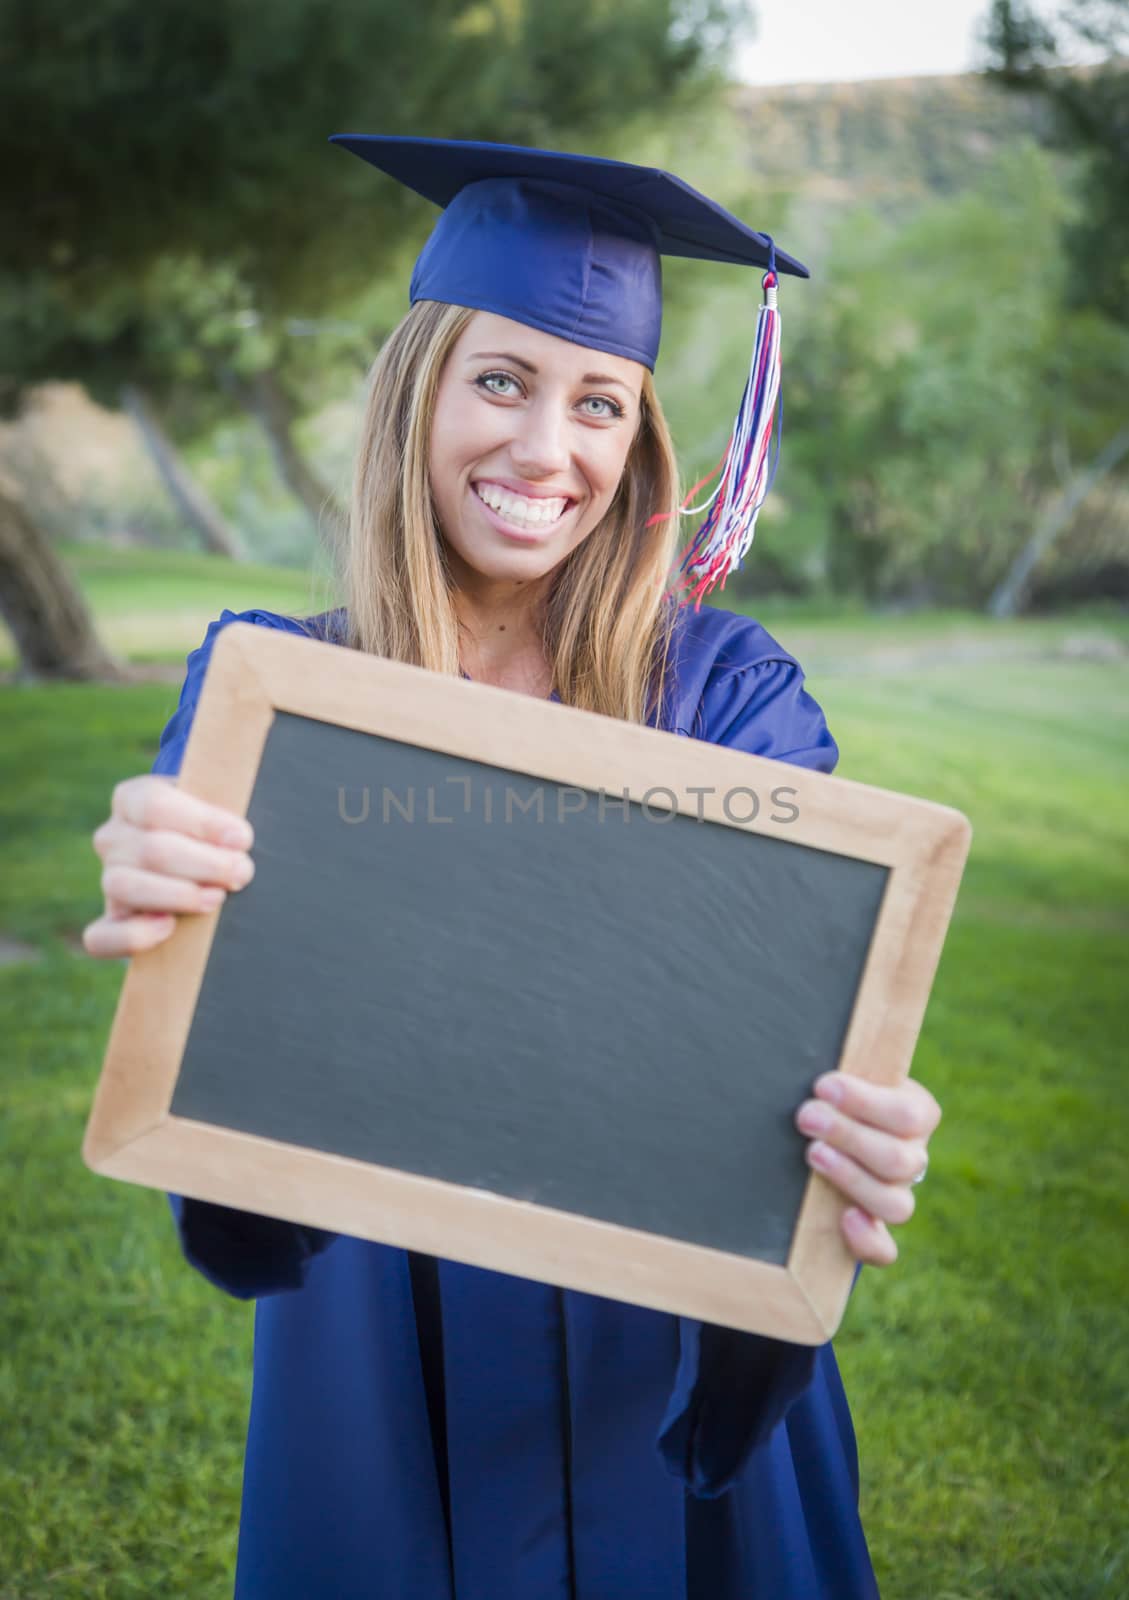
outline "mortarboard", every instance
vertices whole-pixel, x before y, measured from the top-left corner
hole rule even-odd
[[[584,346],[623,356],[654,370],[661,329],[661,255],[669,255],[766,268],[749,377],[715,490],[703,505],[682,510],[707,516],[680,562],[695,603],[739,566],[749,547],[776,464],[768,458],[780,376],[777,273],[808,277],[807,268],[713,201],[666,171],[601,158],[481,142],[340,133],[331,140],[444,209],[411,274],[410,297],[488,310]]]

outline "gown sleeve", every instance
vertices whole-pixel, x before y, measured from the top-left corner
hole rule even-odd
[[[169,1198],[183,1253],[188,1262],[213,1284],[239,1299],[249,1299],[303,1286],[309,1262],[337,1237],[329,1232],[241,1211],[171,1193]],[[269,612],[253,611],[236,614],[226,609],[208,628],[202,645],[190,654],[177,710],[163,730],[152,772],[174,778],[178,774],[215,640],[222,628],[235,620],[295,632],[307,631],[295,622]]]
[[[815,1377],[818,1349],[679,1317],[679,1361],[669,1402],[658,1433],[658,1451],[666,1466],[698,1498],[712,1498],[724,1493]],[[819,706],[806,690],[801,667],[755,624],[749,623],[746,647],[749,665],[733,665],[742,653],[729,636],[724,653],[702,680],[701,700],[688,722],[695,735],[712,743],[830,773],[839,753]]]

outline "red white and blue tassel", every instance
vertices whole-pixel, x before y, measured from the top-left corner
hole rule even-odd
[[[702,598],[739,568],[753,541],[757,517],[772,484],[779,452],[779,430],[773,450],[773,427],[780,400],[780,328],[774,246],[769,239],[770,263],[762,282],[764,302],[759,310],[750,370],[734,428],[723,461],[687,494],[687,502],[719,471],[722,475],[712,494],[699,506],[682,505],[682,515],[708,514],[681,558],[680,571],[686,575],[681,587],[690,591],[679,603],[700,606]]]

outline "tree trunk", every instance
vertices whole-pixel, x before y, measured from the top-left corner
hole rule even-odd
[[[1091,490],[1111,472],[1129,451],[1129,428],[1125,428],[1113,437],[1088,467],[1078,474],[1038,521],[1033,532],[990,598],[987,609],[996,618],[1008,618],[1016,615],[1033,571],[1053,542],[1068,526],[1075,512]]]
[[[122,406],[134,422],[162,481],[180,514],[195,531],[208,551],[234,561],[243,560],[243,553],[237,539],[220,512],[201,487],[192,477],[179,453],[162,428],[144,392],[135,385],[125,385],[121,392]]]
[[[261,426],[268,440],[278,471],[289,489],[305,508],[320,536],[327,523],[343,525],[344,511],[330,489],[321,481],[299,449],[293,433],[295,412],[275,369],[264,369],[247,380],[231,378],[228,385],[244,407]]]
[[[23,672],[29,676],[59,679],[121,681],[127,674],[99,641],[85,600],[48,539],[16,499],[0,490],[0,612],[15,640]]]

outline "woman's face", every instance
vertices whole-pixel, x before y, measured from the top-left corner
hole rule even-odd
[[[630,360],[583,347],[492,313],[476,311],[451,351],[439,381],[430,446],[430,479],[438,517],[457,577],[460,564],[484,578],[528,582],[549,573],[596,528],[615,496],[639,420],[644,367]]]

